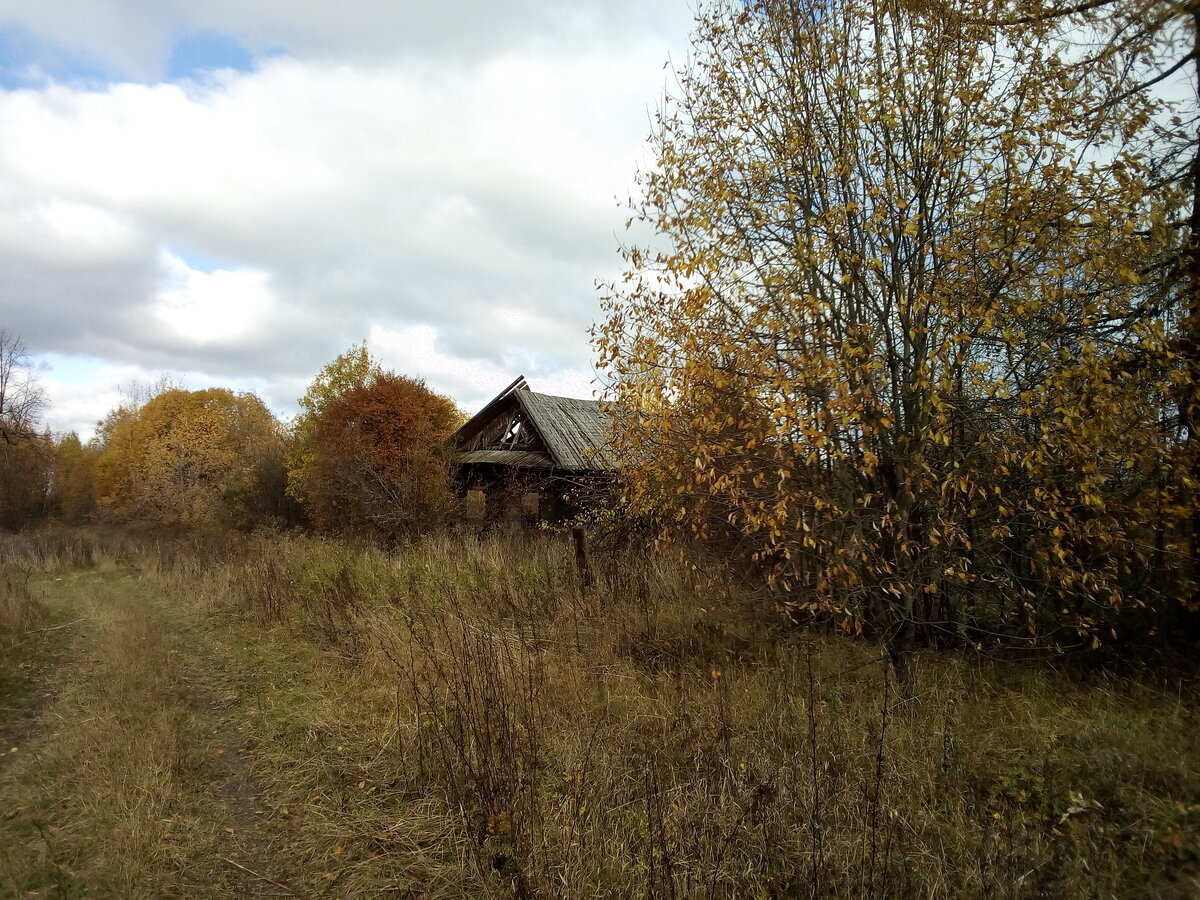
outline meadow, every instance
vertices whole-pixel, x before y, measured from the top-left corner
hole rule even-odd
[[[277,532],[244,537],[58,528],[0,537],[0,894],[19,897],[1023,897],[1195,897],[1200,892],[1200,714],[1193,682],[1148,671],[1089,669],[1050,659],[1018,661],[962,652],[922,653],[919,703],[900,703],[881,647],[829,631],[797,627],[728,571],[691,567],[650,550],[594,546],[595,586],[582,588],[566,536],[555,533],[424,539],[396,552]]]

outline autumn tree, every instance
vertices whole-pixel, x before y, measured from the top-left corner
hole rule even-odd
[[[84,445],[76,432],[71,432],[58,438],[53,447],[53,473],[51,502],[57,513],[64,521],[74,523],[85,521],[95,514],[97,506],[94,484],[94,469],[100,454],[99,447],[91,444]]]
[[[382,374],[382,369],[372,357],[364,344],[355,344],[322,368],[299,401],[300,412],[292,424],[290,445],[287,454],[288,495],[302,504],[307,504],[310,482],[315,476],[319,446],[316,435],[317,426],[328,405],[350,390],[367,386]]]
[[[273,430],[267,438],[255,445],[247,461],[248,465],[241,477],[224,490],[223,497],[230,524],[242,530],[248,530],[258,526],[287,527],[299,525],[303,520],[303,513],[299,504],[288,492],[287,453],[289,446],[287,433],[280,427]]]
[[[134,494],[137,489],[134,465],[138,423],[142,409],[152,399],[169,391],[181,389],[168,374],[148,384],[135,381],[119,388],[120,402],[96,423],[96,433],[91,443],[100,452],[91,468],[91,491],[96,501],[98,511],[109,513],[131,509],[135,501]]]
[[[199,391],[171,389],[159,394],[135,411],[122,407],[100,424],[101,454],[95,465],[96,490],[101,508],[121,518],[152,524],[220,525],[244,518],[244,510],[238,509],[237,499],[246,495],[259,460],[281,441],[278,423],[257,396],[215,388]]]
[[[914,693],[917,627],[967,638],[986,631],[1034,634],[1044,613],[1093,640],[1101,613],[1121,603],[1126,572],[1144,560],[1138,522],[1177,516],[1180,508],[1155,479],[1173,446],[1158,421],[1176,369],[1166,348],[1166,286],[1151,265],[1177,237],[1169,226],[1178,198],[1146,190],[1153,174],[1144,141],[1161,107],[1151,94],[1136,91],[1115,102],[1124,73],[1079,80],[1048,30],[1009,20],[1008,5],[835,0],[816,6],[763,0],[709,5],[698,16],[693,58],[664,104],[653,139],[658,165],[643,176],[644,200],[634,216],[657,233],[652,246],[628,248],[629,271],[611,290],[596,344],[621,414],[618,439],[630,503],[664,522],[666,535],[726,533],[748,547],[788,604],[835,611],[847,626],[883,637],[906,695]],[[1150,371],[1135,362],[1149,355],[1159,361]]]
[[[1155,533],[1155,566],[1181,552],[1178,590],[1188,595],[1191,612],[1200,612],[1200,502],[1196,493],[1200,480],[1200,5],[1169,0],[1090,0],[1080,3],[1019,0],[997,14],[996,26],[1036,28],[1063,48],[1071,78],[1093,83],[1096,102],[1078,113],[1084,119],[1102,117],[1136,97],[1144,100],[1141,109],[1147,120],[1138,124],[1145,138],[1142,150],[1148,173],[1144,190],[1171,211],[1165,226],[1178,234],[1175,240],[1155,242],[1160,254],[1147,260],[1143,272],[1161,281],[1165,289],[1156,295],[1167,339],[1143,350],[1134,364],[1146,370],[1171,369],[1170,389],[1163,398],[1175,414],[1163,414],[1159,425],[1173,436],[1171,456],[1157,477],[1172,486],[1174,505],[1182,511],[1184,538],[1176,549],[1160,527]],[[1191,616],[1190,628],[1200,634],[1200,617]]]
[[[126,404],[122,404],[107,413],[96,425],[97,430],[94,442],[100,453],[92,468],[92,492],[96,499],[98,510],[112,511],[127,508],[133,503],[134,481],[134,436],[140,408]]]
[[[0,440],[0,529],[17,530],[35,523],[50,512],[50,498],[52,441],[46,433],[35,433],[9,442]]]
[[[394,539],[427,531],[443,522],[454,501],[448,483],[445,441],[463,419],[453,401],[430,390],[424,382],[385,371],[328,399],[313,420],[313,450],[305,483],[306,508],[315,526],[325,532],[366,535]]]

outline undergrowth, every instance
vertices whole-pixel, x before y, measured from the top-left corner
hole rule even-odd
[[[259,624],[286,623],[348,666],[392,687],[376,714],[395,723],[382,761],[371,770],[411,801],[432,801],[450,814],[479,884],[499,896],[1016,896],[1192,895],[1199,889],[1200,775],[1196,770],[1197,708],[1180,695],[1145,684],[1099,677],[1083,682],[1050,672],[952,655],[927,659],[919,709],[900,709],[880,648],[789,628],[720,572],[701,572],[646,552],[598,557],[599,585],[581,589],[565,537],[523,534],[514,539],[429,540],[393,555],[302,538],[262,537],[238,548],[227,564],[209,554],[178,556],[160,572],[173,586]],[[390,852],[387,840],[366,831],[350,836],[364,857]]]
[[[428,540],[391,554],[298,536],[267,534],[245,538],[120,539],[143,573],[173,601],[216,616],[239,639],[230,659],[262,659],[242,688],[257,695],[253,709],[254,774],[274,817],[294,825],[305,864],[334,896],[368,896],[389,890],[437,896],[600,897],[1016,897],[1193,896],[1200,892],[1200,783],[1196,702],[1186,691],[1102,674],[1081,677],[959,654],[925,657],[918,707],[900,705],[882,651],[874,645],[793,628],[718,570],[697,570],[646,551],[594,555],[598,584],[581,589],[566,537],[553,535]]]

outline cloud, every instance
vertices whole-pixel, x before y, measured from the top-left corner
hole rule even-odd
[[[155,298],[153,313],[155,322],[166,335],[195,346],[234,345],[270,327],[270,322],[284,314],[272,292],[269,274],[252,270],[203,272],[191,269],[182,259],[167,251],[161,260],[168,281]]]
[[[131,79],[150,83],[165,76],[175,42],[181,35],[206,31],[220,33],[253,56],[281,48],[300,58],[376,64],[402,58],[418,58],[455,65],[500,54],[538,55],[548,47],[616,48],[628,40],[650,36],[677,45],[692,23],[689,4],[675,0],[617,0],[565,3],[560,0],[447,0],[439,4],[409,0],[359,0],[351,4],[332,4],[322,0],[54,0],[3,0],[0,19],[15,22],[58,46],[75,48]]]
[[[192,75],[173,84],[150,79],[93,86],[55,83],[0,92],[0,321],[38,352],[103,359],[98,378],[122,371],[185,373],[196,388],[215,384],[259,391],[276,409],[287,413],[319,367],[356,340],[379,341],[384,361],[469,405],[524,373],[542,390],[561,384],[590,395],[591,365],[586,330],[599,313],[593,282],[620,269],[615,249],[625,216],[615,199],[629,194],[636,166],[645,162],[646,111],[662,90],[666,23],[678,22],[679,5],[642,6],[478,3],[449,7],[380,5],[375,22],[356,4],[340,23],[324,4],[176,2],[133,23],[139,3],[86,4],[94,27],[85,34],[70,23],[74,0],[64,0],[53,23],[42,6],[8,1],[5,13],[23,15],[22,26],[128,68],[165,66],[184,28],[207,28],[228,41],[212,59],[286,45],[290,54],[234,58],[238,66],[206,71],[200,54],[188,63]],[[385,39],[376,34],[397,24],[398,8],[416,32]],[[137,64],[114,57],[118,44]]]
[[[455,398],[467,413],[475,412],[519,375],[527,375],[535,391],[590,399],[597,391],[591,371],[582,367],[557,367],[549,365],[525,348],[517,346],[499,362],[477,359],[467,361],[449,352],[434,328],[424,324],[392,329],[375,325],[368,336],[368,343],[373,353],[385,367],[400,373],[423,378],[438,390]]]

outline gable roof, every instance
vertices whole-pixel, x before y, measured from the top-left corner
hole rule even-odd
[[[572,471],[611,471],[617,467],[609,442],[609,422],[598,402],[531,392],[523,376],[517,379],[451,436],[456,462],[505,464],[528,468],[551,468]],[[494,430],[488,427],[499,423],[502,428],[519,413],[523,425],[530,433],[521,445],[511,447],[479,446],[481,436]]]

